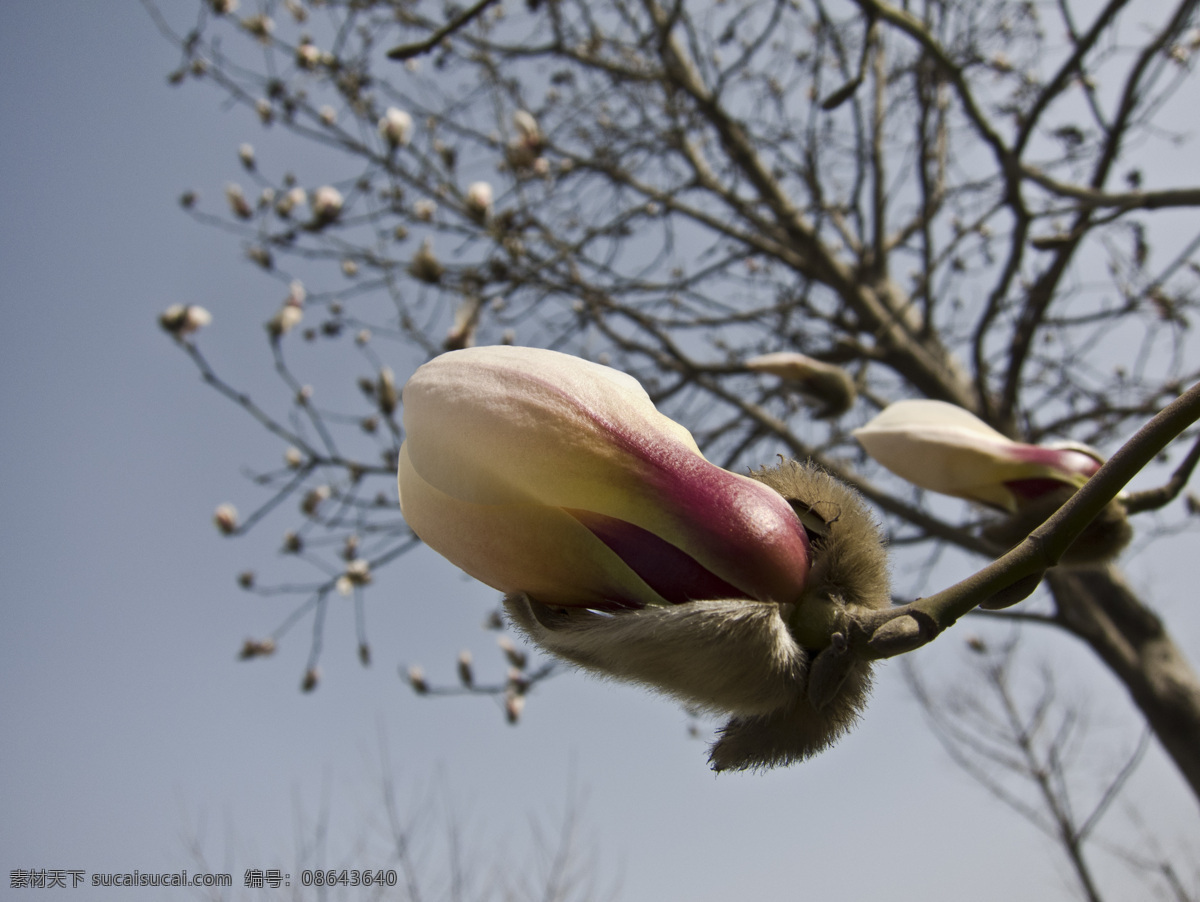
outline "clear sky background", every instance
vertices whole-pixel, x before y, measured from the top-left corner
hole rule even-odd
[[[250,497],[239,468],[279,458],[279,446],[203,384],[155,321],[171,302],[201,303],[215,314],[203,341],[220,363],[251,375],[266,359],[261,323],[280,302],[280,290],[241,258],[235,239],[192,223],[175,204],[182,189],[195,188],[216,206],[224,183],[237,175],[237,146],[264,140],[245,110],[225,110],[216,91],[168,87],[165,76],[178,59],[138,3],[13,0],[0,7],[0,652],[0,898],[194,898],[194,890],[9,890],[10,870],[52,868],[105,872],[200,870],[192,840],[213,869],[234,874],[233,899],[268,898],[266,891],[240,888],[246,868],[280,868],[297,881],[299,866],[395,868],[382,836],[381,775],[391,775],[404,818],[413,825],[431,899],[443,888],[446,821],[458,823],[475,879],[535,877],[539,847],[530,822],[553,834],[572,795],[579,799],[580,848],[598,881],[631,902],[818,899],[1006,902],[1014,898],[1069,898],[1068,879],[1053,845],[994,802],[954,767],[924,726],[896,663],[883,667],[867,718],[837,749],[806,765],[763,775],[713,776],[679,709],[639,691],[568,674],[539,687],[519,728],[509,727],[491,699],[417,699],[396,672],[419,661],[437,682],[451,683],[458,649],[472,648],[482,677],[502,678],[494,634],[479,627],[496,596],[423,549],[384,573],[368,597],[373,666],[359,666],[349,609],[331,614],[319,690],[298,691],[309,641],[299,629],[266,661],[236,661],[242,639],[270,631],[286,610],[238,591],[235,574],[274,554],[283,523],[241,542],[221,539],[210,524],[215,504]],[[1193,536],[1163,541],[1127,566],[1197,661],[1200,656]],[[1128,794],[1148,828],[1172,849],[1196,848],[1197,807],[1170,765],[1154,747]],[[1131,739],[1129,704],[1102,669],[1067,642],[1059,642],[1066,692],[1088,700],[1101,742],[1083,752],[1099,761]],[[965,653],[960,636],[947,636],[921,655],[933,674],[953,672]],[[330,815],[325,847],[298,858],[324,804]],[[1136,884],[1114,871],[1112,898],[1136,898]]]

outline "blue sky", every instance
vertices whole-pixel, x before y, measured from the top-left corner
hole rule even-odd
[[[138,3],[61,2],[0,6],[0,160],[2,312],[0,335],[0,575],[0,866],[7,898],[116,898],[121,890],[8,891],[9,870],[51,868],[106,872],[200,869],[187,845],[194,833],[214,869],[234,873],[234,898],[263,898],[240,884],[246,868],[296,869],[297,823],[311,825],[324,798],[330,810],[327,867],[394,867],[377,839],[381,772],[387,769],[426,849],[423,865],[432,884],[441,879],[445,810],[461,824],[481,879],[500,864],[525,873],[536,859],[530,818],[557,819],[574,787],[582,797],[582,847],[602,885],[618,882],[626,900],[796,899],[989,900],[1066,895],[1067,877],[1047,842],[992,801],[953,766],[925,728],[895,664],[883,668],[867,719],[834,751],[804,766],[757,776],[714,776],[705,768],[703,743],[688,736],[686,717],[668,702],[571,674],[541,687],[515,730],[488,699],[420,700],[397,677],[397,668],[420,661],[435,680],[450,682],[458,649],[471,647],[484,675],[503,673],[494,635],[479,628],[495,596],[423,548],[381,576],[369,599],[373,666],[358,665],[351,617],[331,615],[320,689],[308,695],[298,689],[309,642],[301,629],[271,659],[247,663],[234,659],[244,637],[269,632],[284,611],[237,591],[235,575],[275,552],[277,533],[236,542],[220,539],[209,521],[215,504],[244,496],[243,464],[278,458],[280,447],[208,388],[155,324],[156,313],[173,302],[201,303],[215,314],[205,339],[220,362],[249,373],[265,360],[260,323],[279,302],[279,289],[243,261],[232,238],[192,223],[176,206],[178,193],[192,186],[212,200],[237,172],[237,146],[261,137],[246,112],[224,110],[215,92],[165,83],[176,58]],[[1165,541],[1128,567],[1197,658],[1200,634],[1183,537]],[[1143,815],[1164,838],[1196,833],[1198,811],[1155,748],[1131,793]],[[1075,648],[1058,644],[1075,692],[1092,698],[1098,725],[1128,723],[1128,705],[1105,672]],[[961,640],[948,636],[923,656],[935,673],[950,670],[963,653]],[[182,889],[150,892],[160,898],[192,898]]]

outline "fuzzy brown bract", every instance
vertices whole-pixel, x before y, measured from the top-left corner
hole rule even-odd
[[[602,677],[638,683],[703,711],[730,717],[710,751],[710,762],[717,771],[766,768],[798,762],[825,750],[853,725],[866,703],[870,685],[870,662],[855,657],[845,646],[845,626],[857,611],[875,610],[890,605],[887,559],[880,531],[857,493],[815,466],[784,460],[779,466],[753,472],[749,475],[776,490],[794,506],[810,534],[813,561],[802,599],[796,605],[738,599],[705,599],[668,607],[652,607],[609,614],[586,610],[556,608],[519,592],[505,598],[506,611],[516,628],[543,650]],[[800,610],[827,626],[827,634],[810,648],[800,644],[796,634],[812,635],[812,628],[792,622]]]

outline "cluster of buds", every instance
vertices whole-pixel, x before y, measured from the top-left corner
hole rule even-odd
[[[1018,543],[1067,501],[1103,465],[1103,458],[1093,449],[1072,442],[1039,446],[1016,442],[991,427],[970,412],[949,403],[932,400],[905,400],[894,403],[853,434],[869,455],[893,473],[922,488],[978,503],[1001,513],[1002,517],[985,527],[984,536],[1003,550]],[[1062,563],[1085,564],[1112,559],[1133,537],[1124,507],[1119,499],[1111,502],[1066,552]]]
[[[411,139],[413,127],[413,119],[409,113],[394,107],[389,107],[379,121],[378,126],[379,133],[392,151],[408,145]]]
[[[189,305],[173,304],[161,313],[158,320],[162,329],[174,337],[179,338],[189,335],[210,324],[212,319],[211,314],[204,308],[197,305]]]
[[[635,379],[607,367],[543,349],[495,346],[445,353],[418,369],[403,391],[405,441],[399,452],[398,480],[402,514],[421,540],[470,574],[506,594],[505,607],[512,624],[541,649],[596,673],[645,685],[699,708],[732,716],[711,754],[717,769],[768,766],[809,757],[845,732],[866,700],[870,663],[845,653],[845,624],[857,611],[890,605],[885,556],[877,527],[856,494],[820,471],[793,464],[743,477],[709,464],[686,429],[659,413]],[[519,716],[524,694],[512,693],[514,715]]]

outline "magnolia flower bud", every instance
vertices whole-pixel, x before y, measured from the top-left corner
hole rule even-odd
[[[239,6],[239,0],[210,0],[209,4],[214,14],[219,16],[229,14],[237,10]]]
[[[1017,544],[1065,503],[1103,464],[1097,451],[1072,443],[1038,446],[1013,441],[962,408],[943,402],[928,400],[896,401],[854,435],[870,456],[897,475],[922,488],[973,501],[1003,512],[1008,515],[985,526],[983,536],[1002,550]],[[1063,555],[1063,564],[1087,564],[1111,560],[1133,537],[1124,507],[1118,499],[1106,506]]]
[[[238,156],[243,166],[248,170],[254,170],[256,163],[255,152],[253,146],[248,143],[244,143],[239,146]]]
[[[459,653],[457,661],[457,668],[460,681],[464,687],[470,688],[474,684],[472,663],[473,659],[470,651],[466,650]]]
[[[250,219],[253,215],[253,209],[245,197],[242,188],[237,183],[229,183],[225,189],[225,194],[231,210],[238,217],[244,219]]]
[[[396,409],[399,399],[393,371],[385,365],[380,371],[375,393],[380,408],[383,413],[390,416]]]
[[[413,213],[416,218],[423,222],[431,222],[437,210],[437,203],[430,199],[419,199],[413,205]]]
[[[320,677],[320,672],[318,668],[314,667],[310,667],[306,671],[301,684],[302,691],[306,692],[312,692],[317,687]]]
[[[493,190],[489,183],[481,181],[476,181],[469,186],[466,196],[466,206],[468,214],[478,222],[484,222],[490,214],[493,202]]]
[[[292,213],[296,208],[304,205],[307,201],[307,194],[303,188],[297,187],[293,187],[281,196],[275,206],[276,213],[282,218],[289,218]]]
[[[272,19],[264,14],[259,14],[241,20],[241,26],[248,32],[264,44],[269,42],[274,30],[274,23]]]
[[[413,120],[409,113],[394,107],[389,107],[386,111],[384,116],[379,120],[378,127],[380,134],[392,149],[405,146],[410,142],[413,125]]]
[[[525,110],[519,110],[513,113],[513,124],[521,138],[527,141],[541,141],[541,133],[540,128],[536,119],[532,114]]]
[[[328,127],[336,124],[337,118],[337,113],[334,107],[327,105],[323,105],[319,111],[319,117],[322,123]]]
[[[937,400],[907,400],[894,403],[863,427],[854,431],[854,436],[872,458],[897,475],[922,488],[980,503],[1014,514],[1023,501],[1064,485],[1077,488],[1102,466],[1096,453],[1073,446],[1035,446],[1012,441],[963,408]]]
[[[424,542],[484,582],[509,593],[504,605],[513,624],[542,649],[602,675],[641,683],[705,710],[733,714],[711,756],[717,769],[765,766],[799,760],[825,748],[848,728],[865,702],[870,664],[847,653],[844,625],[854,612],[891,604],[880,534],[857,495],[819,470],[791,463],[743,478],[706,462],[688,431],[657,412],[637,381],[616,371],[558,353],[527,348],[487,347],[446,353],[417,370],[403,392],[406,439],[398,459],[401,512]]]
[[[408,668],[406,676],[408,682],[415,693],[421,695],[427,694],[429,690],[428,684],[425,678],[423,668],[418,665],[413,665]]]
[[[430,545],[488,584],[504,591],[525,591],[547,604],[615,609],[680,603],[695,598],[738,597],[792,603],[801,597],[808,568],[808,540],[798,519],[776,492],[706,462],[687,431],[657,412],[638,382],[614,370],[554,352],[526,348],[484,347],[446,353],[420,368],[404,389],[406,441],[401,449],[399,479],[402,510],[411,527]]]
[[[321,186],[313,192],[310,203],[316,223],[320,225],[325,225],[337,219],[342,212],[344,201],[342,194],[335,188],[331,186]]]
[[[512,667],[519,671],[523,671],[527,663],[527,656],[522,650],[518,649],[508,636],[500,636],[497,641],[499,647]]]
[[[270,125],[273,120],[273,110],[269,101],[265,99],[260,99],[256,101],[255,108],[260,120],[263,125]]]
[[[238,656],[244,660],[250,659],[256,657],[269,655],[274,653],[276,646],[275,641],[269,638],[264,640],[246,639]]]
[[[223,503],[216,508],[213,519],[214,524],[223,535],[231,535],[236,532],[238,525],[238,515],[235,507],[231,504],[227,503]]]
[[[435,255],[432,248],[432,241],[426,238],[410,263],[408,271],[413,278],[429,284],[437,284],[441,279],[446,269]]]
[[[320,485],[309,491],[304,497],[301,503],[301,509],[304,514],[311,517],[315,515],[321,503],[329,498],[332,493],[329,485]]]
[[[767,373],[780,377],[786,385],[794,386],[801,393],[817,402],[819,406],[814,415],[820,418],[840,416],[852,407],[857,397],[857,392],[852,378],[841,368],[795,352],[777,352],[752,358],[745,361],[744,366],[750,371]]]
[[[275,315],[265,323],[265,327],[272,339],[277,339],[288,332],[301,322],[303,315],[302,307],[293,304],[285,303]]]
[[[205,308],[195,305],[186,305],[174,304],[167,308],[159,317],[159,324],[166,332],[177,337],[181,337],[195,332],[211,323],[212,316]]]
[[[320,65],[322,58],[322,53],[315,45],[308,41],[306,41],[298,45],[295,56],[296,62],[299,67],[306,70],[314,70]]]

